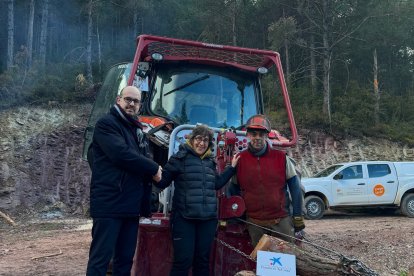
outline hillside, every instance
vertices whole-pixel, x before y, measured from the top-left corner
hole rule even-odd
[[[23,107],[2,111],[0,117],[0,210],[13,216],[36,213],[41,217],[59,217],[68,214],[87,215],[88,207],[90,172],[87,162],[81,159],[81,155],[83,140],[83,133],[91,108],[90,104],[81,106]],[[294,157],[302,171],[303,175],[309,175],[333,163],[344,161],[369,160],[414,160],[414,148],[402,145],[395,142],[370,138],[355,138],[339,139],[320,132],[308,130],[299,130],[299,142],[297,147],[288,150],[289,154]]]
[[[88,164],[81,159],[83,132],[91,106],[87,105],[82,106],[49,107],[41,108],[37,107],[31,108],[23,107],[0,112],[0,210],[16,215],[21,215],[34,211],[50,215],[60,215],[60,212],[83,214],[88,205],[89,195],[89,182],[90,176]]]

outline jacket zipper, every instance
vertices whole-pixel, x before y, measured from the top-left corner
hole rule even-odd
[[[206,206],[206,202],[205,187],[206,181],[205,170],[205,166],[204,161],[205,160],[201,159],[201,163],[203,172],[203,180],[202,189],[203,201],[203,205]]]

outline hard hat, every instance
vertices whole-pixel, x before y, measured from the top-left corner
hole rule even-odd
[[[246,125],[246,129],[249,130],[249,129],[264,130],[269,133],[271,131],[271,127],[270,122],[264,115],[259,115],[254,115],[247,120]]]

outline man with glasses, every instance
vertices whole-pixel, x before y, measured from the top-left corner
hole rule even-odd
[[[113,260],[112,270],[114,275],[130,275],[136,244],[139,220],[139,216],[146,216],[150,215],[151,180],[161,181],[161,169],[158,164],[149,158],[148,143],[142,131],[142,126],[136,118],[141,105],[141,92],[134,86],[124,87],[116,100],[116,104],[110,109],[109,113],[101,118],[96,124],[93,137],[92,146],[93,161],[91,165],[92,173],[90,192],[90,214],[93,219],[92,238],[86,275],[106,275],[108,265],[112,256]]]
[[[247,219],[250,223],[247,227],[254,246],[258,243],[263,234],[273,235],[288,241],[293,241],[292,236],[305,228],[302,212],[302,195],[299,180],[294,167],[290,159],[286,157],[286,153],[272,148],[267,141],[271,128],[269,120],[263,115],[253,115],[246,123],[247,136],[249,139],[248,149],[240,153],[240,159],[237,168],[237,183],[245,202]],[[292,204],[293,214],[290,214],[289,209],[291,202]]]

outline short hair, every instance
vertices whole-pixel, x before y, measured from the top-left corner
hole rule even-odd
[[[208,137],[209,141],[209,148],[213,146],[214,142],[213,144],[214,133],[213,130],[208,127],[208,126],[203,124],[199,124],[193,129],[189,136],[189,140],[192,141],[197,136],[203,136]]]

